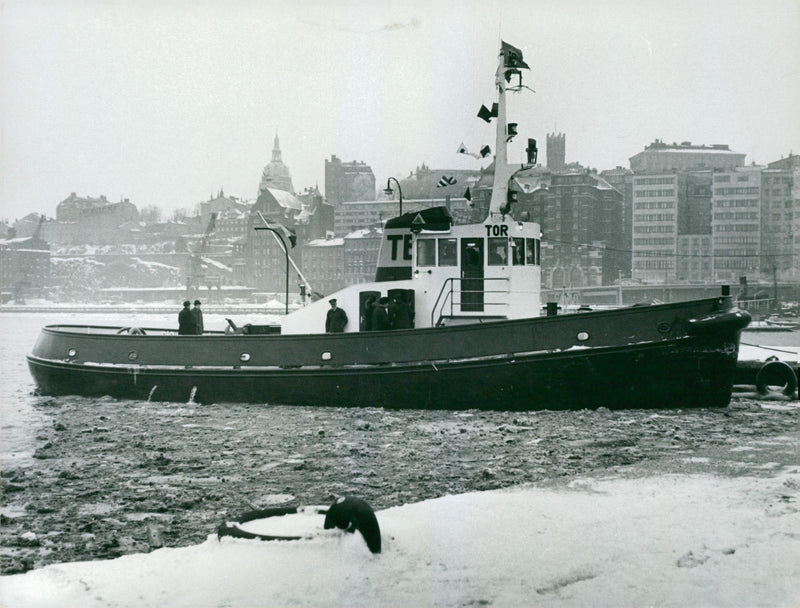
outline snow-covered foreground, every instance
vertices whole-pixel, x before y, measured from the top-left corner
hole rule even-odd
[[[383,553],[371,555],[359,534],[322,532],[323,516],[319,516],[320,534],[307,541],[266,542],[211,537],[201,545],[126,556],[108,561],[53,565],[24,574],[0,578],[0,601],[8,607],[98,607],[121,606],[171,608],[278,606],[679,606],[800,606],[800,470],[792,468],[768,478],[697,475],[662,475],[639,478],[578,479],[550,487],[533,486],[445,497],[377,512],[383,539]]]

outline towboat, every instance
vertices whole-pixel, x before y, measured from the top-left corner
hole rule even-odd
[[[66,325],[45,326],[27,360],[40,395],[108,395],[121,398],[204,403],[243,402],[292,405],[406,408],[534,410],[547,409],[724,407],[730,402],[741,331],[751,320],[747,312],[737,309],[725,285],[717,298],[558,315],[555,305],[540,305],[540,225],[514,213],[509,184],[515,172],[531,165],[508,163],[507,143],[516,133],[516,124],[506,122],[506,95],[523,90],[520,71],[527,68],[519,49],[502,42],[495,77],[497,104],[488,113],[496,122],[493,189],[487,215],[481,223],[455,224],[446,206],[403,214],[385,223],[374,282],[350,286],[283,317],[279,326],[249,327],[247,331],[178,335],[175,329]],[[373,308],[387,304],[402,309],[403,328],[379,331],[370,324]],[[334,298],[350,319],[341,332],[325,332],[328,300]]]

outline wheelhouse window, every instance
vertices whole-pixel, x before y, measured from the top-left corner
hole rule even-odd
[[[439,266],[457,266],[457,239],[451,238],[442,238],[438,240],[438,252]]]
[[[424,267],[435,266],[435,250],[436,242],[432,239],[417,239],[417,266]]]
[[[525,241],[525,255],[526,265],[540,265],[540,243],[539,239],[527,238]]]
[[[491,266],[503,266],[508,264],[508,237],[502,237],[500,238],[488,238],[488,264]]]
[[[513,265],[525,265],[525,238],[513,238],[511,244],[511,252]]]

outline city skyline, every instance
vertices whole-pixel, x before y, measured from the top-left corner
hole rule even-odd
[[[523,162],[526,137],[536,138],[543,150],[547,132],[566,133],[566,160],[601,170],[629,166],[628,159],[654,140],[728,145],[752,163],[765,164],[789,154],[800,139],[796,110],[800,105],[800,1],[772,0],[756,5],[740,2],[677,3],[645,2],[468,2],[454,10],[443,2],[389,4],[307,2],[293,9],[274,2],[132,3],[71,0],[60,3],[27,3],[9,0],[2,9],[2,175],[0,216],[12,220],[34,211],[54,216],[56,205],[73,191],[87,197],[128,198],[139,207],[190,208],[219,190],[247,199],[255,197],[261,172],[269,160],[276,131],[296,190],[324,183],[324,160],[332,156],[369,163],[379,185],[391,175],[402,179],[423,162],[431,168],[476,169],[489,164],[455,152],[462,141],[471,151],[492,143],[491,127],[475,116],[480,105],[492,101],[492,83],[482,76],[491,72],[500,38],[520,47],[531,70],[523,82],[535,90],[512,98],[509,118],[521,124],[509,158]]]

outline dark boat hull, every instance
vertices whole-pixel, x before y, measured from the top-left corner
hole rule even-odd
[[[206,402],[248,402],[299,405],[456,409],[472,408],[514,410],[608,408],[659,408],[724,406],[729,403],[736,367],[740,331],[750,319],[746,313],[733,309],[728,298],[447,328],[374,333],[309,336],[167,336],[163,335],[119,336],[67,328],[45,328],[28,360],[40,394],[109,395],[122,398]]]

